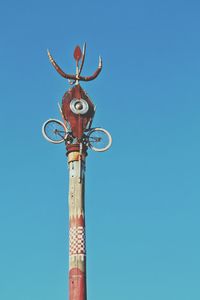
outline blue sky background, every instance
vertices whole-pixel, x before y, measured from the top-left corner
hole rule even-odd
[[[47,58],[46,49],[50,49],[53,55],[64,70],[70,73],[74,71],[73,51],[75,46],[86,41],[88,46],[83,74],[91,74],[97,66],[99,53],[103,58],[103,71],[97,80],[82,85],[98,107],[93,125],[105,127],[113,134],[113,145],[110,151],[100,154],[90,152],[87,160],[86,195],[88,268],[88,299],[143,300],[200,300],[200,260],[199,219],[200,201],[200,84],[200,2],[193,0],[146,1],[120,1],[5,1],[1,2],[0,34],[1,38],[0,57],[1,61],[0,76],[1,87],[0,92],[1,106],[0,115],[1,131],[0,164],[1,168],[0,211],[0,300],[59,300],[68,299],[68,239],[67,234],[68,204],[68,174],[64,145],[53,145],[46,142],[41,135],[42,122],[51,117],[59,118],[57,103],[69,87],[67,82],[54,71]]]

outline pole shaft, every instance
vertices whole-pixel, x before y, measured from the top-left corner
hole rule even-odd
[[[68,154],[69,176],[69,300],[86,300],[86,254],[85,231],[85,218],[84,199],[85,177],[85,160],[84,156],[80,156],[79,152],[71,152]]]

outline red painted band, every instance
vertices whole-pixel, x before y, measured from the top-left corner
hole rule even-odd
[[[85,273],[83,273],[80,269],[76,268],[74,268],[70,270],[69,275],[69,300],[86,300],[86,278]]]

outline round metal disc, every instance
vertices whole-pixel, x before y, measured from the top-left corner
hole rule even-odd
[[[89,106],[86,100],[82,99],[78,99],[74,98],[70,103],[70,108],[73,113],[78,114],[83,114],[87,113],[88,109],[89,111]]]

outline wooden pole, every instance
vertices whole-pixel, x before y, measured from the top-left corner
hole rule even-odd
[[[85,207],[84,203],[85,177],[85,154],[81,154],[80,152],[75,151],[68,153],[69,179],[69,300],[87,300],[86,291],[86,253],[85,230]]]

